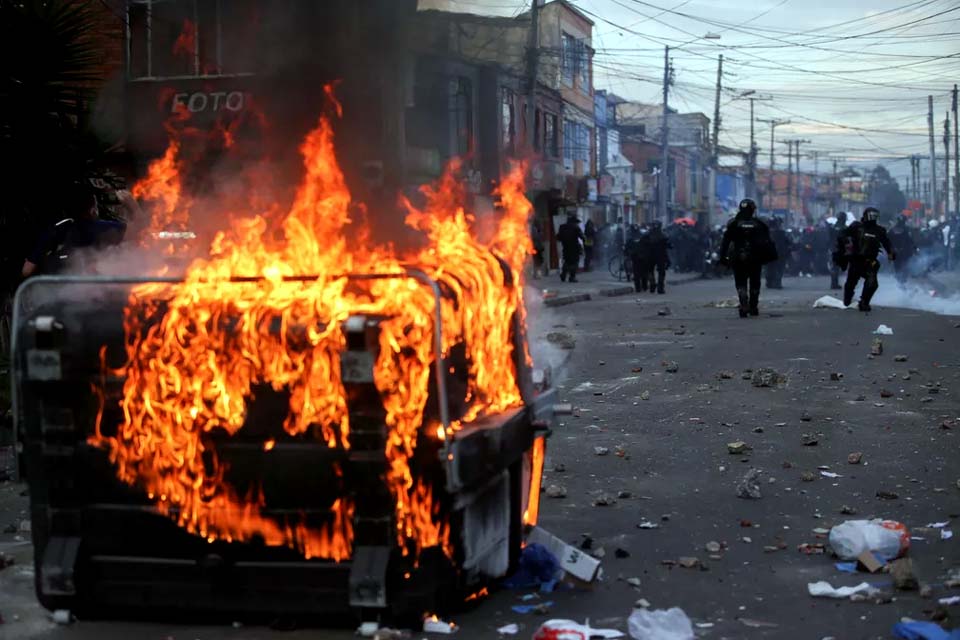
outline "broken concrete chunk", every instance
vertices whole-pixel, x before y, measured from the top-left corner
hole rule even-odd
[[[894,581],[894,587],[898,590],[919,590],[919,583],[913,571],[913,566],[911,558],[901,558],[893,561],[889,565],[889,569]]]
[[[787,376],[770,368],[761,368],[753,373],[751,379],[753,386],[760,388],[781,387],[787,384]]]
[[[667,373],[676,373],[679,369],[679,365],[674,361],[663,361],[663,365]]]
[[[561,485],[552,484],[547,487],[546,492],[547,497],[557,499],[561,498],[565,498],[567,494],[567,490]]]
[[[710,553],[719,553],[722,547],[719,542],[711,541],[705,544],[705,550]]]
[[[897,362],[907,362],[908,360],[908,356],[904,355],[895,355],[894,357],[894,361]]]
[[[836,372],[832,372],[830,375],[830,380],[833,381],[838,381],[842,380],[843,376],[843,373]]]
[[[801,481],[806,482],[812,482],[816,480],[817,476],[814,472],[806,471],[801,473]]]
[[[681,557],[677,559],[677,563],[682,567],[691,569],[699,567],[701,564],[698,558],[692,557]]]
[[[870,354],[874,356],[879,356],[883,354],[883,343],[882,339],[878,338],[874,338],[871,347]]]
[[[615,503],[615,499],[608,494],[602,494],[593,501],[593,506],[610,506]]]
[[[748,444],[742,441],[735,441],[727,444],[728,453],[733,454],[740,454],[744,453],[751,448]]]
[[[816,434],[808,433],[802,433],[801,436],[801,443],[805,446],[816,446],[820,440]]]
[[[745,499],[760,499],[762,496],[759,479],[762,472],[759,469],[751,468],[738,483],[736,487],[736,493],[737,497]]]
[[[608,447],[596,446],[594,449],[594,454],[597,456],[604,456],[608,455],[610,451]]]
[[[853,452],[849,454],[848,453],[847,462],[853,465],[860,464],[863,455],[862,452]]]

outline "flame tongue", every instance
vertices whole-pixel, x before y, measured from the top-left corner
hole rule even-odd
[[[468,407],[464,422],[520,404],[512,341],[516,314],[522,314],[522,267],[530,248],[526,227],[530,204],[523,196],[523,166],[516,166],[498,189],[503,214],[489,241],[481,241],[473,233],[453,167],[436,187],[424,188],[426,204],[421,210],[408,203],[408,224],[426,233],[430,245],[414,255],[398,255],[386,247],[348,249],[344,237],[351,197],[335,158],[331,124],[324,118],[301,145],[306,175],[282,224],[282,239],[269,234],[266,214],[238,218],[214,239],[209,257],[194,261],[182,284],[144,284],[133,289],[125,317],[127,362],[121,406],[124,418],[115,436],[97,432],[90,441],[107,449],[121,481],[144,488],[160,510],[186,529],[212,541],[261,539],[267,545],[292,547],[307,556],[341,560],[351,555],[353,505],[348,495],[333,502],[325,525],[290,516],[280,519],[269,513],[262,494],[241,496],[225,479],[226,468],[211,443],[215,431],[235,435],[247,421],[247,405],[257,384],[289,393],[289,408],[283,427],[288,437],[316,440],[335,450],[350,448],[350,427],[345,390],[340,374],[340,355],[346,345],[342,324],[353,314],[382,316],[374,382],[382,399],[387,425],[385,481],[395,500],[396,539],[404,554],[439,545],[450,553],[449,529],[428,477],[415,477],[412,460],[421,431],[433,438],[424,421],[434,349],[436,299],[429,287],[408,277],[369,280],[348,284],[342,273],[403,273],[403,264],[421,269],[453,295],[440,301],[445,354],[457,343],[465,344],[468,366]],[[175,142],[134,192],[152,202],[155,227],[187,224],[179,172]],[[262,443],[269,462],[275,441]],[[260,278],[252,282],[237,282],[236,276]]]

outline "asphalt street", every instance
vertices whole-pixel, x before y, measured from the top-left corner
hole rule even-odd
[[[544,498],[540,525],[573,544],[589,535],[593,553],[603,553],[603,578],[587,588],[537,596],[553,603],[547,615],[513,613],[525,592],[499,591],[455,617],[461,638],[498,638],[497,627],[517,622],[520,638],[528,638],[545,618],[589,619],[593,626],[627,630],[627,617],[641,598],[653,608],[681,607],[695,623],[698,638],[889,639],[891,626],[905,617],[921,620],[946,617],[944,626],[960,625],[960,605],[940,606],[937,599],[960,593],[943,585],[946,575],[960,568],[960,533],[948,541],[929,523],[948,522],[946,530],[960,525],[960,317],[875,305],[872,314],[811,307],[814,300],[827,293],[827,279],[785,279],[785,290],[763,293],[760,318],[738,319],[731,280],[700,281],[673,287],[664,295],[604,296],[558,308],[538,310],[537,327],[573,337],[575,348],[551,353],[560,364],[560,400],[575,407],[549,439],[545,483],[565,488],[566,498]],[[268,629],[79,621],[65,628],[53,625],[31,596],[30,548],[22,533],[0,534],[0,550],[12,552],[18,563],[0,572],[0,638],[89,639],[349,638],[350,632],[313,629],[279,633]],[[932,594],[894,590],[890,575],[840,573],[829,554],[805,554],[798,545],[827,543],[823,531],[847,519],[874,517],[901,520],[913,534],[910,553],[919,582],[932,587]],[[860,602],[812,598],[806,584],[821,579],[837,586],[870,582],[891,597]],[[27,503],[16,484],[0,484],[0,525],[20,521]],[[783,386],[755,387],[743,372],[769,367],[786,377]],[[760,499],[738,498],[737,482],[751,469],[760,470]],[[883,355],[871,356],[875,330],[882,322],[894,331],[883,338]],[[688,569],[677,563],[680,558],[696,558],[697,566]],[[729,443],[745,442],[743,453],[729,453]],[[847,462],[851,453],[861,453],[859,465]]]

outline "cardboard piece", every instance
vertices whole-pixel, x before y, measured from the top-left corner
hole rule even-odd
[[[600,568],[600,561],[581,550],[569,544],[538,527],[534,527],[527,536],[527,542],[531,544],[535,543],[545,546],[558,560],[561,568],[569,574],[585,582],[591,582],[596,579]]]
[[[871,551],[868,550],[861,553],[857,558],[857,563],[871,573],[875,573],[881,569],[882,569],[885,563],[879,560]]]

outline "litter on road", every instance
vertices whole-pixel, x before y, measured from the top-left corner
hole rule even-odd
[[[603,640],[613,640],[624,637],[624,633],[614,629],[601,629],[589,627],[589,622],[582,624],[570,620],[552,619],[543,623],[534,634],[532,640],[584,639],[599,638]]]
[[[855,594],[871,590],[873,587],[868,583],[864,582],[854,586],[839,587],[835,588],[826,581],[818,581],[820,582],[808,583],[808,591],[811,596],[816,597],[826,597],[840,599],[848,598]]]
[[[695,637],[692,623],[682,609],[675,607],[667,610],[638,609],[633,611],[628,620],[629,636],[635,640],[691,640]]]

